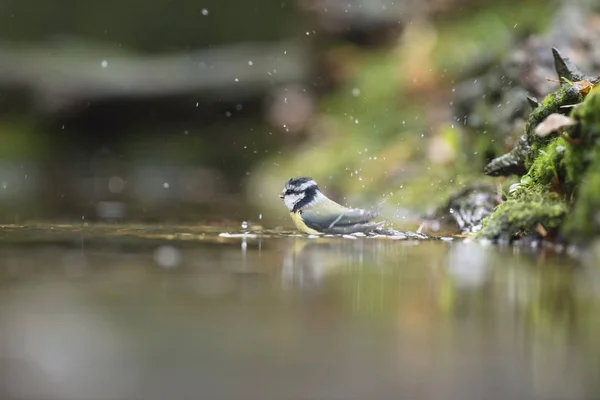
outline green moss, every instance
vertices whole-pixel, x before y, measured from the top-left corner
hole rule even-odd
[[[537,142],[537,146],[532,146],[531,152],[529,156],[532,160],[528,175],[530,175],[537,184],[548,185],[553,182],[561,184],[560,191],[568,197],[579,183],[587,167],[596,157],[590,150],[590,146],[593,147],[596,139],[593,132],[600,127],[598,112],[592,110],[600,110],[600,92],[591,94],[586,101],[574,109],[572,116],[581,122],[581,126],[576,129],[572,129],[563,136],[556,137],[555,135],[544,138],[540,138],[531,133]],[[533,115],[528,122],[528,127],[533,131],[535,125],[531,121],[541,121],[540,115]],[[566,138],[570,135],[576,136],[579,142],[570,143]],[[559,96],[551,95],[547,106],[552,107],[556,105],[551,102]]]
[[[519,183],[513,186],[507,200],[498,206],[492,214],[484,220],[482,228],[477,234],[478,237],[497,239],[498,238],[510,239],[535,232],[536,225],[541,224],[546,230],[555,229],[560,227],[568,210],[567,197],[561,193],[560,182],[564,182],[564,178],[567,174],[567,162],[572,159],[572,149],[569,143],[563,138],[559,137],[546,144],[543,148],[539,149],[527,174],[522,177]]]
[[[521,175],[530,169],[534,161],[546,145],[556,137],[554,136],[541,137],[534,134],[535,127],[551,114],[556,113],[568,113],[570,109],[565,107],[580,103],[584,98],[577,87],[571,83],[567,82],[559,87],[556,91],[547,95],[539,106],[533,110],[527,119],[525,126],[525,131],[513,149],[508,153],[494,159],[485,168],[486,174],[493,176],[501,175],[506,176],[513,174]]]
[[[589,238],[600,233],[600,144],[597,139],[600,132],[600,91],[594,90],[582,104],[573,111],[573,117],[580,121],[580,127],[574,134],[581,140],[580,144],[573,147],[574,156],[566,163],[568,176],[576,187],[574,195],[575,201],[563,228],[564,235],[573,241],[584,241]]]
[[[575,119],[581,122],[581,127],[577,133],[577,136],[582,138],[586,144],[594,143],[600,134],[600,88],[594,88],[583,103],[574,109],[572,115]]]
[[[577,178],[581,170],[580,163],[577,159],[576,151],[564,137],[558,137],[553,140],[544,147],[538,150],[538,155],[534,159],[528,174],[535,183],[546,186],[554,182],[561,182],[570,187],[577,182]],[[566,191],[570,188],[563,187],[562,192]]]
[[[555,141],[544,148],[539,150],[539,156],[534,161],[529,172],[529,176],[536,182],[544,184],[545,183],[549,183],[554,178],[558,179],[558,172],[557,170],[561,162],[564,150],[564,145],[557,145]],[[563,151],[557,151],[557,146],[559,149],[563,149]]]
[[[578,104],[583,100],[583,96],[573,84],[566,83],[560,86],[558,90],[546,96],[543,101],[541,106],[532,111],[526,123],[525,131],[525,135],[531,146],[531,151],[527,152],[526,163],[526,168],[530,168],[533,164],[535,159],[539,156],[539,150],[556,137],[554,136],[540,137],[536,135],[534,131],[538,124],[540,123],[551,114],[556,113],[567,114],[569,109],[563,106]]]
[[[534,232],[537,224],[541,224],[546,229],[558,228],[561,224],[568,210],[566,203],[560,199],[553,199],[540,194],[529,193],[526,195],[521,194],[520,198],[516,199],[510,199],[500,204],[492,214],[484,220],[482,228],[477,234],[478,237],[491,238],[495,239],[499,238],[510,239]]]
[[[573,208],[566,221],[563,229],[564,235],[574,241],[582,241],[600,233],[600,146],[597,145],[594,152],[595,159],[591,166],[588,168],[581,181]]]
[[[563,152],[560,166],[564,173],[564,183],[569,193],[569,195],[577,185],[587,166],[586,156],[582,153],[586,152],[583,148],[571,146],[570,144],[566,144],[564,154]]]
[[[567,82],[562,84],[556,91],[549,94],[543,99],[541,106],[533,109],[526,123],[525,132],[529,139],[540,141],[542,138],[535,136],[534,131],[536,126],[552,113],[559,113],[568,114],[568,108],[564,108],[564,106],[577,104],[581,102],[584,96],[579,91],[579,89],[572,84]]]
[[[580,104],[574,108],[571,116],[577,120],[580,124],[561,136],[551,135],[542,139],[534,135],[533,130],[549,113],[556,111],[557,104],[568,102],[575,99],[571,84],[565,84],[555,93],[548,96],[538,111],[533,112],[527,122],[526,132],[534,143],[527,155],[530,162],[528,173],[521,178],[521,182],[513,187],[507,201],[501,204],[484,222],[483,227],[477,236],[488,238],[512,238],[532,232],[538,222],[545,228],[560,230],[565,238],[571,241],[581,241],[599,233],[600,203],[600,144],[597,140],[600,130],[600,91],[594,91]]]

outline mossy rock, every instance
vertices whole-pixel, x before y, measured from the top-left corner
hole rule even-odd
[[[600,131],[600,90],[592,90],[588,93],[579,93],[585,100],[572,109],[570,115],[578,124],[561,132],[544,137],[536,136],[533,132],[536,126],[553,110],[564,109],[563,105],[569,105],[573,96],[562,96],[573,91],[578,86],[571,82],[565,82],[557,92],[549,95],[539,108],[540,112],[533,112],[528,119],[524,136],[532,144],[525,153],[527,173],[521,177],[520,183],[513,186],[505,201],[484,221],[482,230],[478,232],[477,237],[496,239],[511,239],[527,235],[558,236],[569,242],[582,242],[600,233],[600,145],[598,138]]]
[[[563,229],[564,235],[578,241],[584,240],[600,233],[600,144],[598,140],[600,133],[600,91],[596,89],[583,105],[572,112],[575,118],[581,121],[579,132],[581,144],[577,149],[576,159],[567,164],[567,172],[577,185],[574,193],[575,200],[572,211],[566,219]]]
[[[552,199],[540,194],[529,194],[519,199],[511,199],[500,204],[492,214],[484,220],[482,228],[478,233],[480,237],[509,240],[518,237],[536,233],[540,229],[548,230],[559,228],[568,210],[567,203],[559,199]]]

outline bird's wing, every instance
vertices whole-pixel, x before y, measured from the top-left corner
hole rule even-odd
[[[327,199],[317,207],[312,207],[302,210],[302,218],[305,224],[310,228],[321,232],[339,234],[368,231],[382,224],[380,223],[370,223],[368,222],[379,215],[377,213],[360,209],[349,209]]]

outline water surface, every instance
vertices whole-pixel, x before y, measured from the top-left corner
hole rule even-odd
[[[600,275],[592,262],[585,263],[548,250],[527,251],[517,248],[501,248],[459,241],[321,238],[313,239],[274,232],[242,236],[218,236],[223,227],[59,226],[4,226],[0,231],[0,399],[355,399],[503,399],[510,398],[577,399],[600,398]]]

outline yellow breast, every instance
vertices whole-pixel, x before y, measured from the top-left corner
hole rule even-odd
[[[322,234],[322,233],[310,228],[306,225],[302,219],[302,217],[299,212],[294,213],[293,211],[290,215],[294,223],[298,230],[305,233],[309,234],[318,235]]]

